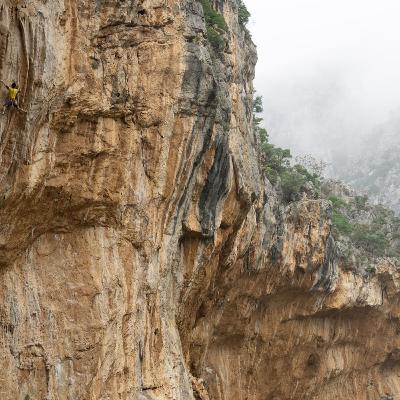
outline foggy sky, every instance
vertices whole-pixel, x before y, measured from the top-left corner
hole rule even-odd
[[[385,122],[391,115],[400,114],[400,2],[396,0],[338,0],[332,1],[310,0],[244,0],[252,16],[248,26],[257,45],[259,59],[256,72],[255,89],[263,96],[265,124],[274,143],[291,148],[296,152],[309,153],[329,159],[332,153],[357,147],[357,139],[365,137],[377,126]]]

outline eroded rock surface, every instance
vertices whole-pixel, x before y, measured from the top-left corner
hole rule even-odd
[[[335,244],[330,234],[329,202],[304,199],[285,208],[261,176],[252,127],[252,85],[256,55],[254,45],[238,22],[236,0],[217,1],[213,5],[224,15],[229,27],[225,51],[214,52],[207,40],[201,3],[196,0],[91,1],[87,0],[20,1],[0,0],[0,75],[6,82],[16,78],[21,86],[21,102],[28,114],[11,112],[0,118],[0,398],[8,400],[71,399],[138,399],[142,400],[239,399],[380,399],[400,396],[398,272],[391,260],[382,260],[369,280],[341,268]]]

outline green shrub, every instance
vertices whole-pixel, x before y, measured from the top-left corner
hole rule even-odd
[[[207,27],[207,36],[208,40],[214,49],[218,50],[222,50],[225,48],[225,44],[226,44],[224,39],[216,30],[211,27]]]
[[[264,168],[264,172],[267,178],[272,185],[276,185],[277,184],[279,179],[279,175],[277,171],[271,167],[267,165]]]
[[[358,210],[365,210],[368,199],[369,198],[365,195],[361,196],[356,196],[354,199],[354,201],[355,205]]]
[[[217,30],[222,30],[220,31],[228,32],[228,27],[222,14],[221,14],[215,10],[213,8],[209,0],[201,0],[202,5],[206,24],[208,27],[212,27]]]
[[[333,207],[332,218],[332,223],[333,231],[336,235],[341,234],[339,235],[350,236],[354,230],[354,225],[351,224],[346,216],[341,211],[341,209],[348,208],[349,206],[342,198],[335,196],[331,196],[327,199],[332,202]]]
[[[291,157],[290,150],[277,147],[269,142],[269,136],[265,128],[259,127],[263,119],[259,118],[254,115],[253,119],[254,129],[257,136],[259,137],[264,164],[264,172],[270,182],[274,185],[278,184],[279,176],[290,167],[290,161]],[[256,97],[253,104],[254,113],[259,113],[263,111],[262,102],[262,97]]]
[[[381,256],[385,255],[385,253],[389,246],[389,242],[385,235],[381,232],[376,231],[374,228],[368,225],[356,225],[353,233],[351,237],[354,242],[361,247],[377,256]]]
[[[391,229],[392,239],[395,240],[399,240],[400,238],[400,220],[398,217],[394,217],[391,222]]]
[[[374,223],[379,225],[383,225],[388,223],[388,221],[395,218],[394,213],[393,211],[388,209],[381,205],[376,205],[373,210],[374,218]]]
[[[303,165],[297,164],[295,165],[294,165],[293,169],[305,177],[306,181],[311,183],[313,185],[314,189],[319,189],[321,185],[320,175],[316,174],[317,173],[312,173],[306,168]]]
[[[238,0],[238,14],[239,24],[243,27],[245,27],[248,22],[251,15],[247,9],[245,5],[242,0]]]
[[[272,144],[266,142],[262,144],[262,149],[264,152],[267,164],[267,167],[274,169],[279,174],[283,173],[286,169],[290,167],[290,163],[289,161],[291,157],[290,150],[277,147]]]
[[[222,14],[214,10],[209,0],[201,0],[202,5],[206,24],[207,32],[207,37],[209,42],[215,50],[221,51],[225,48],[226,42],[224,38],[224,33],[228,32],[228,27],[224,18]]]
[[[298,200],[299,196],[302,191],[302,189],[307,181],[306,177],[296,170],[291,168],[289,168],[282,172],[281,179],[281,187],[284,201],[289,202]]]
[[[341,198],[335,196],[331,196],[327,199],[331,201],[334,208],[337,209],[343,208],[347,206],[346,202]]]
[[[332,195],[329,199],[333,205],[332,222],[333,234],[347,236],[354,245],[375,256],[398,256],[399,251],[394,244],[393,240],[400,236],[400,232],[396,223],[396,218],[392,211],[380,206],[372,206],[368,204],[368,200],[366,196],[356,196],[350,203],[346,203],[343,199]],[[358,211],[368,209],[372,209],[374,217],[373,221],[367,224],[351,223],[348,218],[343,212],[349,212],[353,216],[355,208]]]
[[[263,112],[262,96],[256,96],[253,101],[253,109],[254,113],[259,113]],[[256,118],[255,115],[254,118]]]
[[[345,235],[349,235],[353,232],[354,228],[354,226],[349,222],[348,218],[344,215],[338,210],[334,209],[332,213],[332,222],[333,228],[335,233]]]

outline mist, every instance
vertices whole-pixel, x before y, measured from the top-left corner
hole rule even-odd
[[[391,120],[397,120],[400,113],[400,25],[397,20],[400,13],[400,2],[393,0],[374,1],[348,0],[338,0],[334,2],[322,2],[318,0],[246,0],[246,5],[252,15],[248,27],[257,46],[259,59],[256,71],[255,87],[259,95],[263,95],[265,125],[273,143],[291,149],[294,154],[310,154],[330,162],[352,157],[359,152],[361,147],[373,139],[378,127],[386,124]]]

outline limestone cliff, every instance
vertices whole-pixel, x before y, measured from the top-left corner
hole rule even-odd
[[[217,51],[208,40],[201,1],[193,0],[34,0],[28,1],[0,0],[0,77],[7,81],[17,79],[21,87],[21,103],[27,114],[11,111],[0,118],[0,398],[7,400],[98,400],[131,399],[150,400],[385,399],[400,397],[399,280],[397,268],[389,259],[380,259],[374,276],[367,279],[341,267],[337,248],[330,234],[330,202],[305,199],[284,207],[261,175],[252,126],[252,82],[256,57],[254,45],[238,21],[236,0],[218,0],[212,5],[224,15],[229,29],[222,34],[224,47]]]

